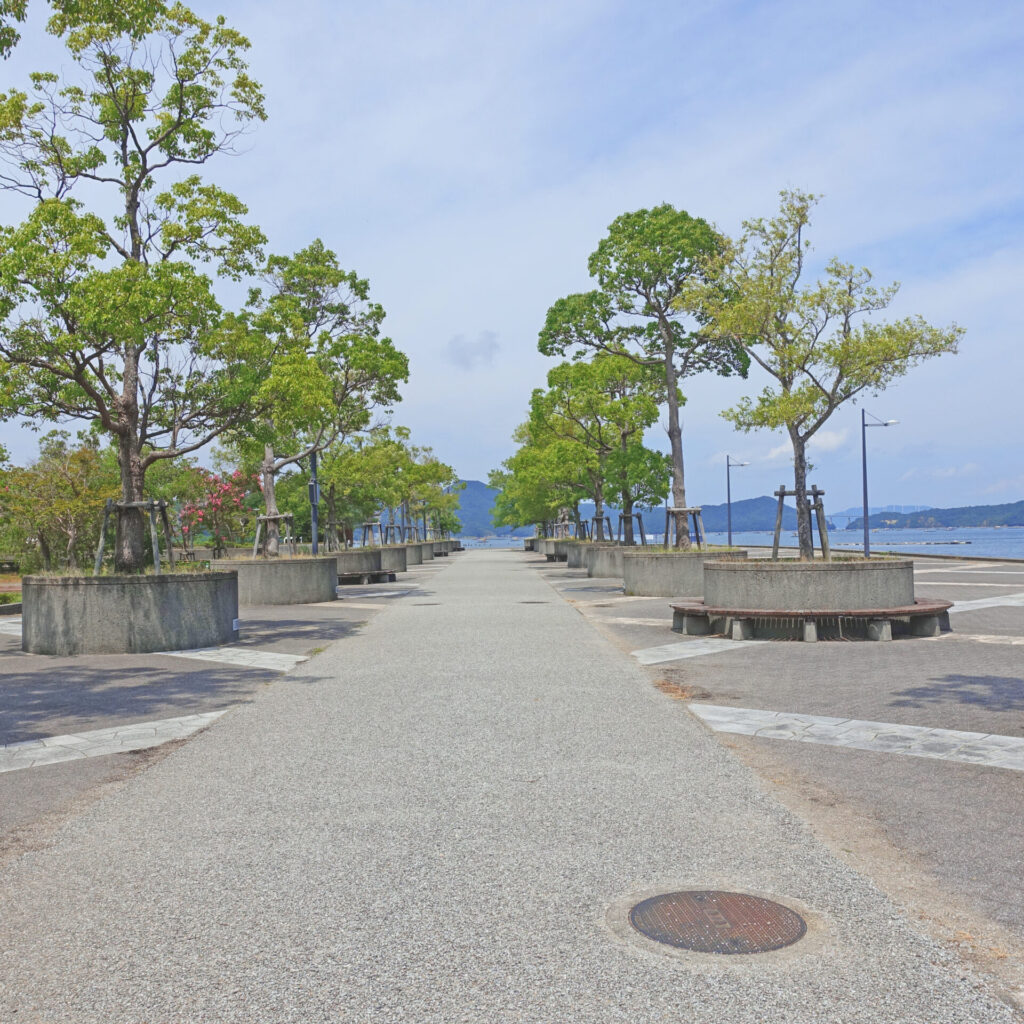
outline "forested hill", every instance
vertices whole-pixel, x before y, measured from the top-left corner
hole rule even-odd
[[[491,516],[494,502],[498,492],[479,481],[463,481],[465,488],[459,495],[460,501],[459,517],[462,523],[461,535],[469,537],[492,536],[532,536],[532,526],[511,531],[508,527],[495,528]],[[732,527],[734,532],[773,530],[775,521],[778,500],[764,495],[758,498],[740,500],[732,502]],[[703,521],[707,532],[725,532],[727,528],[727,509],[725,504],[703,506]],[[661,532],[664,528],[664,513],[659,509],[642,513],[647,532]],[[788,531],[796,529],[796,511],[787,505],[784,511],[783,528]],[[588,519],[593,515],[593,504],[584,502],[581,506],[581,514]],[[617,526],[618,510],[611,508],[607,511],[612,520],[613,531]]]
[[[881,528],[918,528],[1024,526],[1024,500],[1013,503],[981,506],[970,506],[942,509],[929,509],[925,511],[902,514],[887,512],[878,513],[869,517],[869,526]],[[863,517],[850,522],[848,529],[863,529]]]

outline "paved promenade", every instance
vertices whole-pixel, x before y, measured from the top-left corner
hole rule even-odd
[[[954,955],[922,935],[872,883],[835,858],[686,707],[652,688],[649,670],[579,613],[521,553],[480,551],[463,554],[352,633],[270,682],[169,754],[72,819],[43,846],[8,860],[0,870],[0,1020],[102,1022],[538,1022],[879,1022],[909,1024],[1003,1024],[1020,1018]],[[655,952],[621,927],[622,907],[654,891],[724,887],[778,898],[802,910],[809,923],[808,937],[786,951],[743,958]],[[600,599],[600,582],[586,581],[566,597]]]

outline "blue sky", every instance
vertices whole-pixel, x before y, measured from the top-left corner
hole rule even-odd
[[[773,213],[779,188],[796,187],[823,194],[812,233],[817,258],[839,257],[869,266],[879,282],[903,282],[891,312],[967,327],[961,354],[925,366],[865,406],[900,425],[869,433],[872,502],[951,505],[1024,499],[1024,423],[1021,288],[1024,283],[1024,12],[1019,3],[675,3],[573,2],[457,3],[197,2],[205,15],[220,13],[252,39],[252,70],[266,88],[270,118],[248,138],[244,154],[211,163],[207,175],[242,196],[278,251],[292,251],[318,236],[364,276],[388,312],[387,331],[411,357],[412,376],[396,418],[466,477],[480,479],[512,451],[509,436],[551,363],[535,351],[546,307],[562,295],[589,287],[585,261],[613,218],[624,211],[668,201],[734,234],[744,218]],[[718,412],[762,383],[754,374],[748,383],[702,377],[688,383],[684,430],[689,500],[709,504],[723,501],[725,453],[752,463],[733,476],[734,497],[766,493],[792,477],[783,436],[736,434]],[[860,498],[860,411],[851,405],[833,416],[812,457],[830,509],[854,505]],[[53,51],[32,26],[2,73],[10,85],[22,82],[28,69],[53,66]],[[5,425],[2,435],[22,458],[33,452],[32,436]],[[17,203],[0,196],[0,220],[17,218]],[[650,441],[667,448],[663,431]]]

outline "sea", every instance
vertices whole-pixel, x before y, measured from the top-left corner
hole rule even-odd
[[[873,551],[893,551],[924,555],[949,555],[970,557],[1024,559],[1024,527],[977,528],[899,529],[871,529],[870,542]],[[863,551],[863,532],[858,530],[834,530],[829,535],[833,550],[856,552]],[[466,548],[522,548],[522,538],[489,537],[485,538],[461,538]],[[743,546],[771,547],[772,531],[741,532],[733,531],[733,544]],[[796,537],[792,531],[785,531],[781,539],[782,547],[796,547]],[[712,544],[726,544],[727,534],[707,533],[707,541]],[[661,536],[649,536],[649,542],[661,543]]]

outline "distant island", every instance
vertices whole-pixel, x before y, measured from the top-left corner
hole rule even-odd
[[[881,512],[868,517],[869,528],[905,529],[992,527],[1024,527],[1024,500],[1013,503],[993,505],[968,506],[944,509],[934,508],[922,511],[903,514],[888,512]],[[863,530],[863,516],[850,521],[846,530]]]

